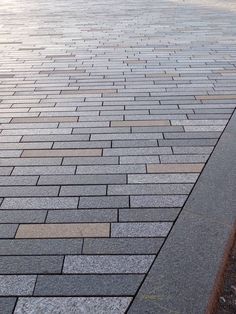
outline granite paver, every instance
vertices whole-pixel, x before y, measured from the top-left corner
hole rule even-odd
[[[0,278],[0,313],[60,313],[89,313],[107,313],[122,314],[128,311],[154,260],[158,259],[175,225],[182,216],[182,208],[210,157],[235,108],[236,94],[236,39],[236,6],[233,1],[213,0],[132,0],[128,1],[72,0],[16,1],[2,0],[0,4],[0,214],[0,253],[1,257]]]

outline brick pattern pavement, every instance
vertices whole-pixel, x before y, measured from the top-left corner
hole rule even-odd
[[[232,1],[129,0],[88,0],[35,1],[23,0],[2,0],[0,6],[0,190],[0,313],[14,313],[124,313],[138,290],[178,216],[182,207],[235,108],[236,96],[236,4]]]

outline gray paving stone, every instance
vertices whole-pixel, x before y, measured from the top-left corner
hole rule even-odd
[[[172,121],[172,125],[192,126],[208,126],[206,127],[213,126],[225,126],[227,122],[227,120],[214,120],[210,119],[208,120],[203,119],[201,120],[176,120]],[[219,129],[218,131],[220,131]]]
[[[1,159],[0,161],[0,165],[5,166],[33,166],[31,165],[37,166],[42,165],[40,166],[47,165],[60,165],[62,161],[62,158],[39,158],[35,157],[37,158],[11,158]]]
[[[62,186],[60,192],[60,196],[93,196],[106,195],[106,186],[104,185],[91,185],[87,186],[83,185],[80,186],[78,185],[74,186]]]
[[[36,275],[0,275],[0,296],[9,296],[16,295],[14,296],[27,295],[32,295],[36,280]]]
[[[209,155],[203,155],[205,154],[197,155],[193,155],[195,154],[189,155],[179,155],[175,154],[177,155],[170,155],[160,156],[161,163],[203,163],[207,161],[209,157]]]
[[[126,183],[126,175],[124,174],[104,174],[98,175],[100,174],[93,175],[95,174],[87,175],[72,175],[44,176],[40,176],[39,180],[38,185],[62,185],[62,184],[66,185],[66,184],[70,185],[75,184],[73,185],[92,184],[121,184]]]
[[[75,166],[33,166],[31,167],[15,167],[12,174],[15,175],[48,175],[52,174],[56,175],[63,174],[74,174],[75,172]]]
[[[194,147],[173,147],[173,150],[174,154],[202,154],[210,154],[212,151],[214,147],[213,146],[209,147],[205,146],[196,146]]]
[[[132,132],[135,133],[150,133],[167,132],[183,132],[184,130],[182,126],[147,126],[145,127],[132,127]]]
[[[116,295],[123,296],[131,296],[135,294],[143,278],[143,275],[135,274],[118,275],[114,275],[108,274],[110,275],[56,275],[52,276],[48,275],[39,275],[37,281],[34,293],[35,296],[43,296],[47,295],[58,296],[84,296],[88,295],[93,296],[112,296]]]
[[[196,138],[201,139],[206,138],[208,139],[213,138],[218,139],[221,134],[221,132],[179,132],[173,133],[169,132],[171,133],[164,133],[165,140],[166,139],[194,139]]]
[[[82,239],[17,239],[11,240],[5,239],[7,240],[0,240],[0,255],[53,255],[76,254],[81,254],[82,246]],[[33,264],[34,262],[40,263],[40,260],[36,260],[37,261],[32,260]],[[53,262],[53,260],[48,260],[48,265]],[[9,267],[13,263],[10,259]],[[42,267],[45,265],[38,264]],[[31,267],[35,267],[34,263]],[[57,261],[55,258],[55,264]],[[29,258],[27,262],[29,263]],[[41,260],[43,262],[45,260]]]
[[[146,168],[145,165],[140,165],[108,165],[88,166],[77,166],[76,174],[110,174],[115,173],[113,174],[132,173],[144,173],[146,172]]]
[[[0,172],[1,176],[9,176],[11,173],[13,169],[13,167],[0,167]]]
[[[115,209],[95,209],[81,210],[83,209],[77,210],[70,210],[66,209],[68,210],[53,210],[48,212],[47,218],[46,222],[51,223],[58,223],[65,222],[63,223],[75,222],[79,222],[77,223],[84,222],[116,222],[117,220],[117,210]]]
[[[77,208],[78,201],[78,197],[46,197],[42,198],[38,197],[32,198],[15,198],[11,197],[13,198],[5,198],[1,206],[1,209],[16,209],[20,210],[25,209],[66,209],[66,208],[70,209]]]
[[[0,224],[0,238],[14,238],[16,231],[18,227],[18,225],[16,224]]]
[[[122,274],[125,273],[146,273],[151,265],[156,255],[118,255],[114,256],[104,255],[82,255],[80,256],[66,256],[63,267],[63,273],[74,274],[72,273],[81,274],[113,274],[118,273]]]
[[[126,297],[37,297],[33,297],[29,298],[25,297],[19,297],[14,313],[15,314],[20,314],[24,313],[27,314],[38,313],[51,314],[53,310],[53,314],[74,314],[79,312],[88,314],[99,313],[121,314],[125,312],[131,302],[132,298]]]
[[[215,145],[217,140],[215,139],[178,139],[174,139],[172,140],[158,140],[159,146],[196,146],[211,146]]]
[[[112,141],[112,146],[113,148],[134,147],[153,147],[158,146],[157,140],[116,140]]]
[[[15,306],[16,300],[16,298],[12,297],[0,297],[0,313],[8,314],[12,314]]]
[[[98,165],[113,165],[118,164],[118,157],[65,157],[63,160],[63,165],[93,165],[91,164]]]
[[[4,176],[0,176],[0,186],[11,186],[24,185],[22,186],[36,185],[38,178],[38,176],[7,176],[9,177]]]
[[[119,221],[122,222],[143,222],[147,221],[151,222],[162,221],[174,221],[177,217],[180,211],[180,208],[173,208],[143,208],[131,209],[133,208],[125,209],[120,209],[119,212]]]
[[[230,118],[230,114],[222,114],[224,113],[218,114],[208,114],[210,113],[199,114],[195,113],[197,114],[188,114],[188,118],[191,119],[195,120],[199,119],[200,120],[204,118],[205,119],[219,119],[223,120],[224,119],[228,119]]]
[[[118,208],[129,207],[129,197],[127,196],[103,196],[99,197],[81,197],[79,203],[79,208]]]
[[[103,128],[99,127],[96,127],[92,128],[73,128],[73,134],[84,134],[82,133],[90,134],[99,134],[116,133],[130,133],[130,128],[128,127],[107,127]]]
[[[29,135],[23,136],[22,141],[23,142],[45,142],[50,141],[54,142],[59,141],[85,141],[89,140],[89,134],[77,134],[79,135],[66,134],[64,135],[62,134],[58,135]]]
[[[91,139],[92,141],[97,140],[123,140],[127,141],[130,140],[143,140],[158,139],[162,139],[163,137],[161,132],[157,133],[124,133],[116,134],[118,133],[102,134],[93,134],[91,135]]]
[[[145,195],[141,195],[139,196],[132,196],[130,197],[131,207],[158,207],[181,207],[183,206],[186,199],[187,199],[187,195],[151,195],[147,196]]]
[[[48,187],[43,187],[33,186],[35,187],[27,186],[14,186],[14,190],[12,187],[0,187],[0,195],[4,197],[11,197],[11,196],[15,197],[20,196],[18,197],[37,196],[57,196],[59,191],[59,187],[54,186]]]
[[[110,195],[136,195],[145,194],[149,195],[154,194],[188,194],[191,190],[193,185],[189,184],[147,184],[149,185],[143,184],[130,184],[128,185],[109,185],[107,194]]]
[[[35,274],[42,273],[60,273],[62,268],[63,260],[63,256],[0,256],[0,274]]]
[[[105,238],[104,239],[100,238],[85,238],[83,246],[83,254],[123,254],[156,254],[159,250],[163,242],[163,238],[143,238]]]
[[[172,224],[171,222],[140,222],[136,223],[132,222],[133,223],[112,223],[111,226],[111,237],[162,237],[166,237],[171,228]]]
[[[160,161],[160,160],[159,156],[121,156],[120,159],[120,164],[142,164],[155,163],[159,163]]]
[[[140,183],[138,184],[157,183],[195,183],[198,177],[198,174],[184,173],[185,174],[177,173],[179,174],[173,173],[169,173],[171,174],[140,174],[142,175],[136,174],[132,174],[128,175],[128,183],[131,184],[131,183],[135,184]]]
[[[196,125],[191,125],[193,126],[185,126],[184,128],[186,132],[220,132],[224,130],[225,126],[223,125],[206,125],[208,126],[204,125],[200,126]]]
[[[135,155],[146,155],[171,154],[172,152],[170,148],[168,147],[150,147],[146,148],[118,148],[104,149],[103,152],[104,156],[115,156],[120,155],[118,156]]]
[[[68,141],[66,142],[56,142],[53,144],[53,148],[56,149],[73,149],[77,148],[81,149],[86,148],[110,148],[111,146],[111,142],[109,141],[88,141],[78,142],[74,141],[68,142]]]
[[[32,210],[0,210],[0,223],[41,223],[45,220],[47,212],[46,210],[36,210],[38,211]]]

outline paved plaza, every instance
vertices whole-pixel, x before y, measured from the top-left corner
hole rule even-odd
[[[236,106],[236,2],[232,0],[53,0],[1,0],[0,5],[0,263],[0,314],[134,314],[203,314],[203,310],[197,310],[192,299],[192,310],[159,304],[159,299],[175,299],[155,292],[155,285],[163,288],[167,276],[156,276],[150,293],[142,292],[143,287],[152,287],[148,280],[150,274],[165,268],[170,275],[175,263],[182,271],[181,279],[185,270],[176,261],[174,252],[185,251],[175,232],[175,224],[181,231],[184,214],[182,210],[199,177],[211,163],[216,145],[223,142],[224,131]],[[208,170],[207,180],[218,166],[219,162],[229,165],[224,156],[228,148],[223,148],[212,171]],[[188,239],[192,233],[204,243],[197,228],[192,228],[182,239]],[[212,178],[203,190],[207,193],[217,180]],[[180,304],[186,297],[180,294],[173,302]],[[228,170],[220,176],[223,181],[232,172]],[[201,211],[205,205],[200,195],[191,199],[202,201]],[[199,282],[191,291],[198,294]],[[182,257],[183,262],[188,260],[186,250]],[[168,252],[169,257],[164,259],[162,252]],[[199,280],[203,292],[205,284]]]

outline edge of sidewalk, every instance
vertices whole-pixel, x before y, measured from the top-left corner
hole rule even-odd
[[[200,176],[171,231],[163,247],[157,257],[129,309],[127,313],[170,314],[197,314],[210,313],[213,305],[224,263],[234,235],[236,215],[236,111],[235,111]]]

